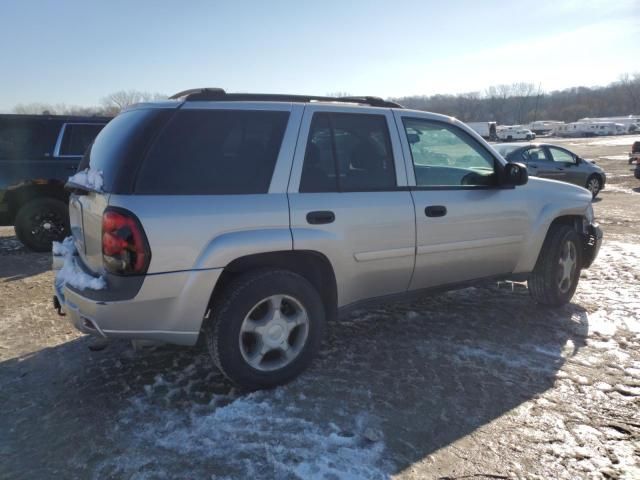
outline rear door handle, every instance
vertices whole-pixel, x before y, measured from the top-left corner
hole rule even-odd
[[[442,217],[446,215],[447,214],[447,210],[445,206],[437,205],[433,205],[435,206],[427,206],[425,209],[425,215],[429,217]]]
[[[331,211],[312,211],[307,214],[306,218],[308,223],[313,225],[334,223],[335,218],[335,214]]]

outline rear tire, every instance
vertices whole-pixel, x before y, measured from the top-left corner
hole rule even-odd
[[[70,231],[68,207],[63,201],[53,198],[36,198],[23,205],[18,211],[14,220],[16,234],[19,240],[32,251],[41,252],[51,251],[53,241],[61,241],[68,236]]]
[[[582,263],[581,253],[582,249],[582,243],[579,235],[572,227],[564,225],[552,225],[544,242],[535,267],[528,280],[528,287],[531,297],[538,303],[550,306],[560,306],[569,302],[573,296],[577,287]]]
[[[289,271],[268,269],[246,273],[233,280],[213,301],[211,318],[205,325],[203,334],[214,362],[226,377],[238,386],[251,390],[274,387],[289,382],[307,368],[319,349],[325,328],[325,309],[319,293],[304,277]]]

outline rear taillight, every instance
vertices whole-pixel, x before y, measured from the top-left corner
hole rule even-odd
[[[124,209],[115,207],[108,207],[103,214],[102,223],[102,250],[104,267],[109,272],[122,275],[135,274],[145,274],[148,268],[151,256],[149,245],[145,234],[140,222],[134,214]]]

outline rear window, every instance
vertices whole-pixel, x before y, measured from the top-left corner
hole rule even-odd
[[[281,111],[224,110],[180,110],[169,122],[149,152],[138,174],[135,192],[142,194],[198,195],[267,193],[290,113]]]
[[[79,171],[89,166],[94,170],[103,171],[103,188],[106,192],[126,194],[131,193],[136,171],[149,145],[161,127],[176,110],[170,109],[142,109],[128,111],[120,114],[107,124],[96,138],[88,153],[80,163]]]

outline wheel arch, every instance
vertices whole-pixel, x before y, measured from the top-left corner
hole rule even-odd
[[[8,204],[9,219],[13,222],[20,208],[32,200],[40,198],[52,198],[67,203],[70,195],[64,189],[64,183],[56,181],[41,180],[43,181],[34,180],[16,187],[10,188],[6,192],[4,200]]]
[[[223,270],[212,292],[209,304],[210,308],[229,283],[239,276],[250,271],[261,269],[278,269],[287,270],[300,275],[309,281],[319,293],[322,299],[328,320],[331,321],[337,317],[337,284],[333,267],[327,257],[320,252],[308,250],[288,250],[267,252],[242,256],[231,261]]]
[[[576,230],[579,234],[583,233],[583,223],[584,217],[581,213],[565,212],[558,212],[554,217],[543,211],[537,222],[532,225],[532,234],[524,249],[519,261],[513,273],[520,274],[527,274],[533,271],[542,250],[544,243],[553,225],[566,225],[571,227]]]

